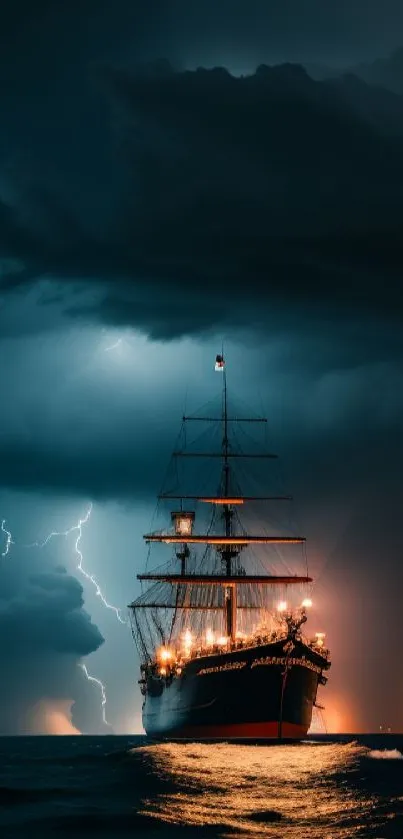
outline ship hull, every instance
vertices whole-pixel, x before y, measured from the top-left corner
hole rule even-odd
[[[329,667],[327,660],[302,642],[288,639],[277,642],[203,656],[190,660],[179,674],[164,679],[149,675],[143,707],[143,724],[147,735],[158,738],[179,739],[290,739],[297,740],[305,737],[310,726],[318,685],[324,671]]]

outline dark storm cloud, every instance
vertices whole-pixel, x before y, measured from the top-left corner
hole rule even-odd
[[[395,308],[401,303],[396,288],[402,261],[400,240],[402,155],[396,138],[403,133],[403,103],[350,80],[340,85],[314,84],[299,68],[285,67],[236,80],[223,71],[174,74],[160,61],[156,77],[96,65],[109,59],[127,67],[165,53],[174,63],[226,62],[250,54],[252,69],[258,61],[297,57],[305,51],[315,58],[315,42],[325,44],[325,34],[333,44],[376,33],[386,14],[385,4],[360,2],[326,5],[320,0],[242,3],[216,2],[162,4],[104,3],[71,3],[58,8],[46,1],[35,5],[20,1],[1,6],[0,30],[3,41],[0,62],[8,82],[1,95],[7,128],[2,137],[0,179],[0,254],[22,261],[21,271],[2,272],[3,289],[15,288],[45,273],[56,281],[91,280],[99,291],[92,305],[66,301],[68,311],[112,324],[133,324],[162,339],[192,332],[199,334],[222,323],[238,327],[245,318],[265,322],[263,308],[292,294],[296,301]],[[403,13],[399,4],[389,0],[387,19],[394,34]],[[194,47],[194,60],[186,60]]]
[[[157,71],[132,74],[105,67],[102,82],[119,112],[120,156],[127,175],[126,194],[118,199],[112,223],[109,208],[107,226],[95,233],[78,218],[63,197],[41,189],[10,206],[3,204],[0,237],[4,257],[22,259],[25,271],[7,278],[9,287],[38,273],[69,281],[91,281],[99,289],[93,303],[70,305],[69,312],[110,323],[134,325],[161,339],[206,330],[222,321],[238,326],[245,317],[264,322],[264,306],[292,298],[297,305],[348,306],[397,312],[401,307],[400,276],[403,255],[401,242],[403,157],[399,136],[403,130],[403,105],[398,96],[385,92],[385,109],[380,94],[355,80],[315,83],[300,66],[261,67],[254,76],[236,79],[223,69],[178,73],[158,64]],[[360,83],[365,91],[365,108],[357,87]]]
[[[369,83],[380,86],[398,94],[403,94],[403,48],[399,47],[386,57],[377,58],[375,61],[360,64],[354,67],[352,71]]]
[[[333,78],[347,77],[350,82],[353,76],[364,81],[372,86],[372,96],[377,92],[373,88],[379,88],[379,104],[383,101],[384,105],[394,107],[394,102],[398,101],[393,97],[385,98],[385,90],[401,95],[403,91],[403,47],[399,47],[393,50],[386,56],[378,58],[372,61],[356,64],[351,67],[334,68],[324,65],[313,63],[309,61],[303,62],[311,77],[318,80]],[[364,85],[356,85],[356,92],[360,94],[365,109],[366,100],[368,95]],[[356,98],[356,106],[361,104]]]
[[[398,389],[399,375],[387,365],[401,360],[401,286],[403,200],[401,195],[403,107],[400,97],[370,87],[354,78],[316,84],[299,66],[263,67],[248,78],[235,78],[223,69],[176,73],[166,61],[130,72],[105,65],[98,73],[98,87],[112,106],[110,119],[119,141],[119,171],[125,173],[126,185],[111,208],[106,187],[95,227],[86,223],[80,203],[74,208],[66,194],[36,180],[25,195],[21,185],[3,201],[0,241],[6,259],[20,260],[24,267],[4,271],[4,289],[17,288],[43,274],[71,317],[120,327],[131,325],[159,339],[239,330],[252,344],[268,333],[284,342],[281,370],[310,370],[305,390],[311,394],[311,413],[304,403],[291,411],[309,432],[348,437],[351,449],[355,447],[355,434],[372,409],[370,379],[379,364],[386,364],[381,380],[387,406]],[[20,417],[4,418],[1,448],[3,482],[8,486],[53,489],[102,498],[135,496],[156,482],[147,467],[150,438],[132,439],[129,416],[136,416],[137,405],[124,405],[119,420],[115,410],[108,426],[94,436],[92,426],[76,446],[76,425],[54,422],[50,432],[44,416],[31,437],[18,432]],[[170,440],[160,437],[154,460],[165,459]],[[91,132],[87,113],[79,134],[89,133],[95,150],[98,139]],[[99,181],[109,185],[112,171],[98,170]],[[323,373],[341,368],[341,377],[326,380]],[[371,428],[380,429],[377,410],[371,413]],[[394,426],[400,410],[397,406],[387,421]],[[81,173],[88,154],[88,144],[78,166]],[[75,402],[85,403],[85,395],[77,389]],[[83,290],[72,299],[69,289],[77,287]],[[41,399],[33,412],[42,416]],[[4,391],[16,388],[12,377]],[[100,414],[107,412],[101,398]]]
[[[15,655],[21,643],[25,653],[31,654],[55,652],[81,657],[95,651],[103,641],[98,629],[92,624],[89,616],[83,610],[83,590],[81,584],[74,578],[67,575],[64,569],[57,568],[53,571],[45,573],[32,573],[28,575],[22,592],[18,589],[13,592],[3,568],[3,590],[8,592],[7,600],[1,603],[0,617],[1,637],[1,653]],[[10,556],[8,571],[15,560]]]
[[[309,57],[314,60],[337,62],[344,65],[355,58],[373,58],[377,53],[396,47],[396,34],[403,25],[403,14],[400,0],[340,0],[336,3],[319,0],[237,0],[196,0],[190,3],[185,0],[134,2],[130,0],[106,0],[101,4],[95,0],[73,0],[65,4],[56,4],[50,0],[40,0],[34,4],[26,0],[4,0],[0,14],[0,34],[3,58],[8,70],[7,79],[15,83],[18,78],[18,68],[24,61],[32,66],[32,75],[40,78],[49,88],[56,66],[59,70],[68,54],[71,61],[78,61],[113,50],[116,54],[137,55],[142,52],[149,56],[165,54],[171,58],[180,57],[192,67],[194,60],[201,62],[222,60],[243,62],[277,61]]]
[[[52,560],[52,552],[30,548],[22,548],[11,544],[6,555],[1,557],[0,572],[0,660],[3,687],[0,698],[0,730],[2,734],[29,730],[29,718],[35,705],[42,700],[51,704],[53,700],[82,699],[85,679],[77,666],[81,658],[98,649],[104,639],[83,608],[83,590],[80,583]]]

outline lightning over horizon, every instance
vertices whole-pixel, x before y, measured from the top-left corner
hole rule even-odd
[[[106,716],[106,704],[107,700],[105,687],[101,680],[89,674],[88,670],[85,664],[81,663],[79,666],[83,671],[88,681],[96,684],[100,687],[101,693],[102,717],[104,724],[109,727],[112,728],[111,724],[107,721]]]
[[[114,612],[118,620],[122,625],[127,626],[129,622],[121,618],[120,609],[107,601],[94,575],[87,572],[83,566],[83,555],[80,546],[82,535],[82,528],[89,521],[93,506],[91,502],[84,517],[79,519],[77,523],[64,531],[51,531],[43,540],[21,545],[22,548],[27,549],[37,548],[42,549],[55,537],[62,537],[66,538],[72,533],[77,532],[77,537],[74,546],[75,553],[78,559],[76,567],[79,572],[95,586],[96,594],[106,608]],[[102,719],[105,725],[111,728],[111,724],[106,720],[106,705],[107,699],[105,686],[100,679],[89,674],[88,670],[85,664],[79,664],[80,668],[83,670],[88,681],[98,685],[101,690]],[[6,518],[1,521],[1,531],[6,535],[5,545],[1,555],[3,557],[7,556],[10,552],[11,545],[17,544],[13,538],[11,532],[6,527]]]

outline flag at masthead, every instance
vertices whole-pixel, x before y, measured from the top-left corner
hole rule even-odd
[[[222,354],[218,354],[216,357],[215,366],[215,371],[223,371],[225,365],[224,358]]]

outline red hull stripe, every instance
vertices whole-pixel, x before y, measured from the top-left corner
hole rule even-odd
[[[170,737],[175,738],[203,739],[218,738],[260,738],[279,739],[280,729],[279,723],[277,722],[258,722],[231,724],[212,725],[200,726],[188,726],[171,733]],[[307,734],[308,727],[306,726],[283,722],[281,728],[281,738],[298,739],[304,738]]]

